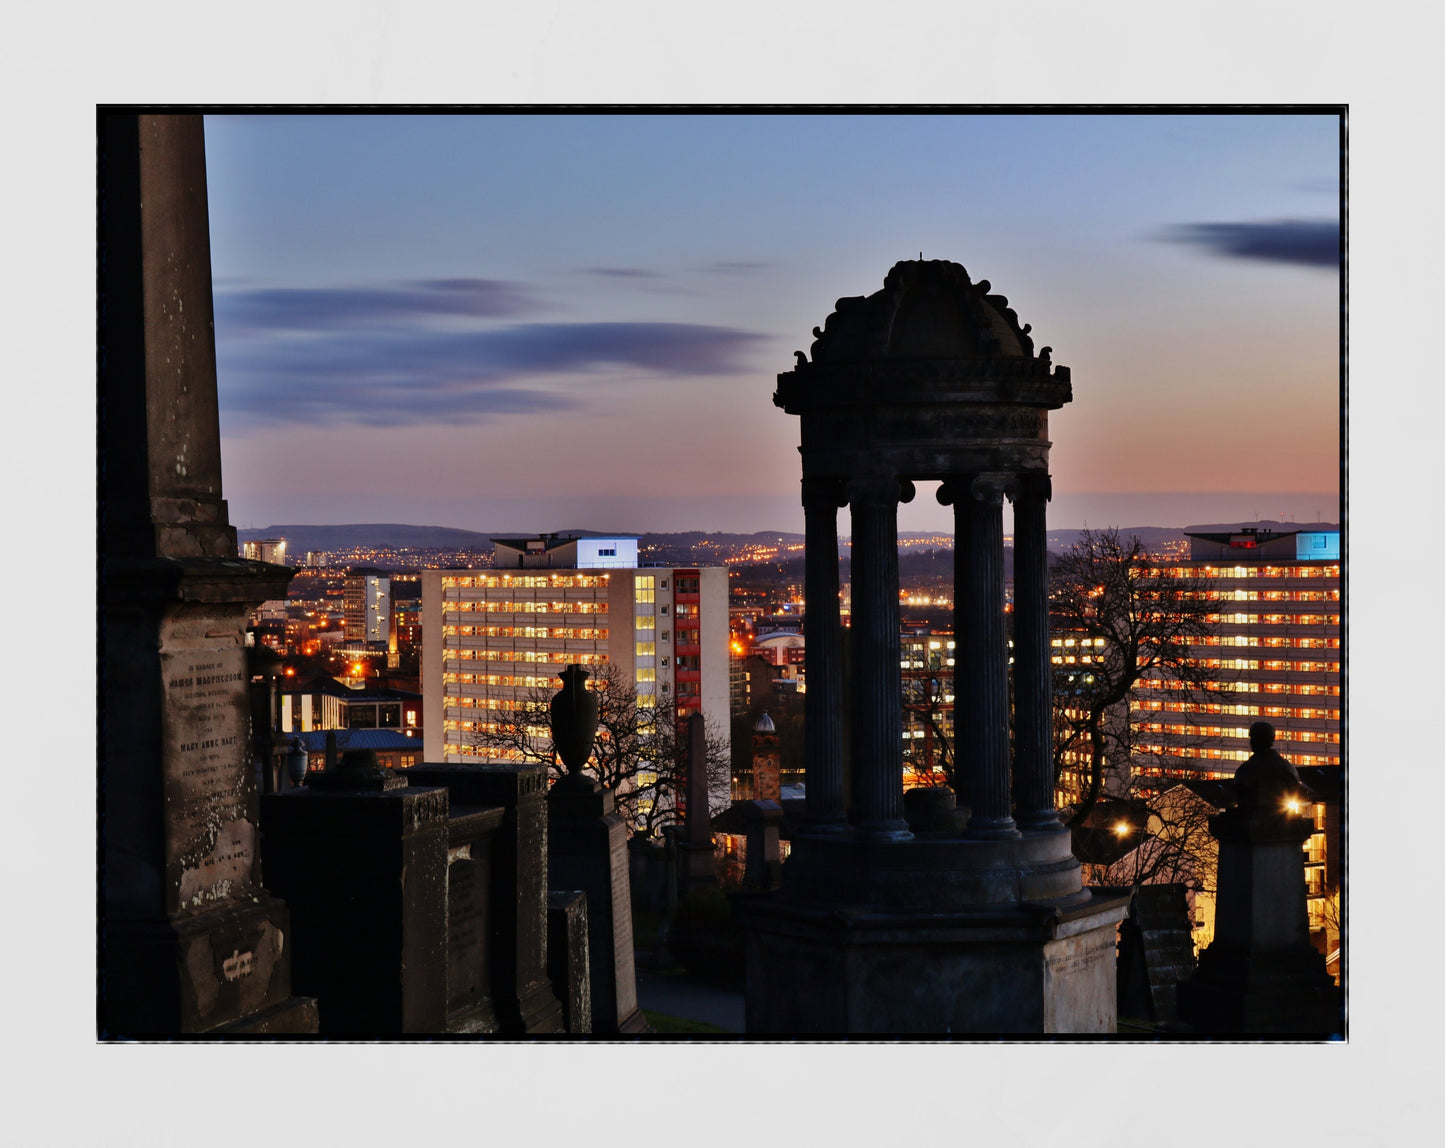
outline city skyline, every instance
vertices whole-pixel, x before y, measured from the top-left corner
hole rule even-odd
[[[899,259],[950,258],[993,284],[1074,376],[1075,402],[1053,417],[1054,526],[1175,525],[1230,519],[1339,520],[1339,117],[1326,115],[947,115],[897,116],[207,116],[207,147],[225,491],[236,525],[385,521],[485,530],[798,530],[796,422],[771,405],[774,383],[842,296],[871,294]],[[925,488],[899,515],[903,530],[944,529],[950,515]]]

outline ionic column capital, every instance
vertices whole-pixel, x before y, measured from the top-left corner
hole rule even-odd
[[[912,481],[889,475],[870,476],[858,476],[848,479],[844,485],[844,491],[848,504],[856,508],[861,505],[880,508],[892,507],[910,501],[916,492]]]
[[[1051,501],[1052,494],[1051,475],[1034,472],[1026,472],[1018,475],[1013,488],[1009,493],[1010,500],[1017,505],[1021,501]]]
[[[938,501],[943,505],[959,506],[968,501],[974,501],[1001,507],[1005,495],[1012,499],[1017,493],[1018,476],[1004,472],[982,472],[977,474],[948,476],[941,482],[937,494]]]

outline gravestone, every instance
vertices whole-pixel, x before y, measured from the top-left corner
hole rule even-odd
[[[447,895],[448,917],[448,1012],[447,1031],[461,1033],[491,1033],[499,1030],[492,998],[490,950],[491,908],[491,878],[493,839],[505,815],[501,808],[479,809],[451,807],[448,822]]]
[[[338,768],[315,774],[306,786],[262,797],[262,849],[267,879],[292,907],[294,978],[299,990],[317,996],[321,1033],[382,1036],[446,1032],[448,1021],[448,949],[447,924],[448,794],[445,789],[412,787],[406,778],[376,765],[374,751],[347,751]]]
[[[566,1030],[570,1034],[589,1034],[593,1031],[591,1008],[591,976],[589,946],[588,901],[583,891],[554,891],[548,893],[548,965],[554,992],[563,1006]]]
[[[677,844],[679,869],[678,892],[682,896],[699,889],[716,888],[718,884],[716,872],[715,845],[711,824],[707,770],[705,719],[701,713],[694,713],[687,720],[687,743],[688,761],[686,781],[686,802],[682,832]]]
[[[493,837],[489,915],[490,962],[492,974],[492,1001],[501,1034],[559,1033],[566,1031],[562,1008],[552,989],[548,972],[546,907],[548,850],[545,767],[529,765],[452,765],[427,763],[405,771],[413,784],[445,787],[456,804],[474,807],[501,807],[505,814]]]
[[[315,1032],[316,1002],[291,996],[290,922],[285,904],[262,887],[257,837],[258,805],[251,750],[245,630],[248,613],[264,600],[285,598],[290,569],[239,559],[221,487],[203,128],[201,117],[104,114],[100,126],[100,452],[101,714],[100,831],[102,842],[99,993],[102,1032],[107,1035]]]

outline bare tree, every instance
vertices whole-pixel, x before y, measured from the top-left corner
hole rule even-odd
[[[689,753],[685,720],[672,697],[640,698],[631,679],[610,662],[592,666],[587,688],[599,696],[599,725],[588,767],[604,787],[613,793],[617,811],[632,832],[652,836],[664,826],[679,821],[678,797],[685,792]],[[491,710],[472,744],[477,751],[506,759],[544,764],[559,778],[565,771],[552,750],[550,702],[555,690],[534,688],[513,710]],[[707,772],[709,778],[710,814],[726,806],[730,797],[730,753],[727,735],[709,718],[705,719]]]
[[[1193,649],[1218,638],[1213,591],[1205,580],[1171,572],[1150,556],[1137,536],[1124,541],[1116,530],[1084,531],[1075,546],[1057,558],[1051,573],[1051,610],[1054,632],[1089,640],[1076,664],[1061,666],[1055,693],[1055,780],[1070,755],[1085,757],[1089,789],[1069,820],[1079,824],[1099,801],[1111,763],[1127,777],[1134,748],[1127,703],[1138,682],[1147,677],[1169,680],[1174,696],[1182,700],[1221,695],[1220,672],[1203,667]]]

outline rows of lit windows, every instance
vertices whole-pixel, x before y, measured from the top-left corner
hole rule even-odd
[[[1206,760],[1245,761],[1252,755],[1250,750],[1237,750],[1207,749],[1193,747],[1167,746],[1156,744],[1140,744],[1137,748],[1139,752],[1156,756],[1168,756]],[[1298,767],[1337,764],[1338,756],[1323,754],[1292,753],[1289,760]],[[1145,776],[1160,776],[1160,771],[1151,771],[1145,767],[1135,771]]]
[[[441,583],[443,589],[500,588],[591,588],[606,587],[610,575],[566,574],[532,575],[512,574],[494,575],[442,576]]]
[[[1178,736],[1248,738],[1248,729],[1244,727],[1233,727],[1198,725],[1158,722],[1147,722],[1138,724],[1139,731],[1154,733],[1166,733]],[[1278,740],[1327,742],[1338,744],[1340,735],[1332,732],[1316,731],[1295,731],[1279,730],[1276,735]]]
[[[1217,636],[1202,636],[1193,638],[1190,643],[1195,646],[1261,646],[1340,649],[1338,638],[1330,639],[1317,637],[1267,636],[1255,632],[1250,634]]]
[[[1219,703],[1160,699],[1147,697],[1134,702],[1134,709],[1145,712],[1161,712],[1200,713],[1204,714],[1309,719],[1337,719],[1340,712],[1336,709]]]
[[[564,601],[543,599],[532,601],[492,600],[449,603],[443,612],[444,617],[460,612],[551,614],[580,613],[585,614],[608,613],[607,601]]]
[[[442,627],[443,637],[471,637],[586,640],[607,640],[609,632],[605,627],[504,626],[461,625],[448,624]]]
[[[1267,625],[1339,625],[1339,614],[1258,614],[1236,613],[1234,614],[1215,614],[1207,615],[1205,620],[1212,624]]]
[[[606,663],[606,654],[571,651],[511,650],[469,649],[443,649],[442,661],[478,661],[556,663],[575,662],[586,665]]]
[[[524,675],[518,674],[472,674],[470,675],[453,675],[460,684],[532,688],[537,687],[555,687],[557,674]]]
[[[445,707],[447,713],[462,708],[474,708],[483,707],[490,711],[500,713],[504,712],[527,711],[535,705],[527,699],[488,698],[476,699],[459,696],[446,696]],[[472,684],[465,682],[461,684]]]
[[[1193,577],[1214,578],[1300,578],[1328,577],[1339,578],[1340,568],[1338,564],[1303,566],[1261,565],[1211,566],[1213,565],[1162,568],[1155,572],[1159,575],[1185,579]]]

